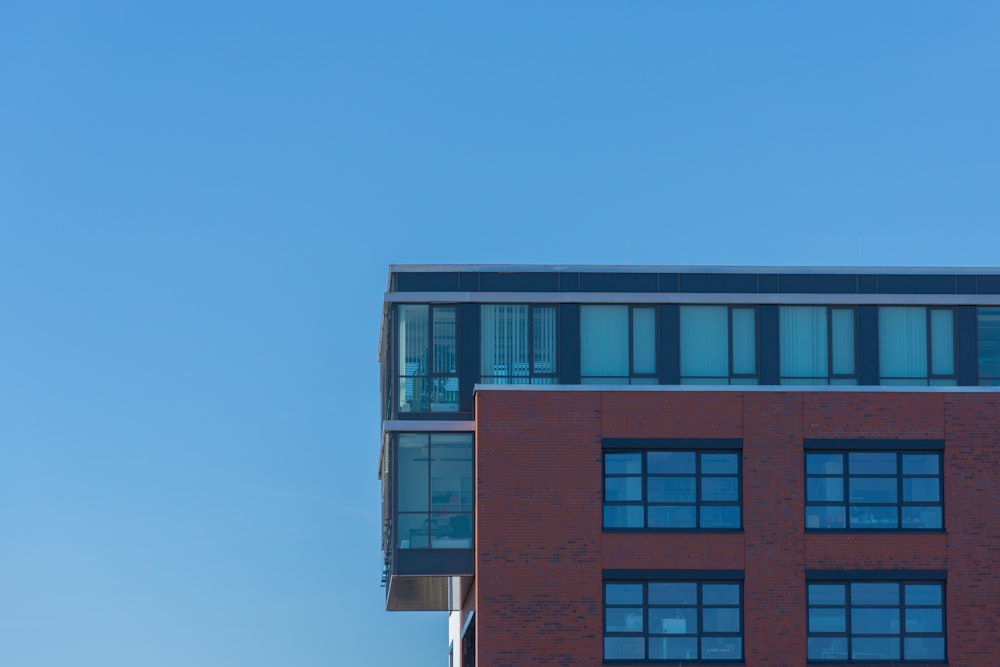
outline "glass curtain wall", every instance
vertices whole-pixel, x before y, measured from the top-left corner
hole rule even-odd
[[[954,310],[947,308],[935,308],[890,306],[879,308],[879,350],[881,385],[956,385],[954,347]]]
[[[456,319],[456,310],[454,306],[431,306],[423,304],[400,304],[397,309],[398,410],[402,412],[457,411],[459,383],[457,370]]]
[[[681,384],[756,384],[756,317],[754,308],[719,306],[681,306],[680,314]]]
[[[1000,308],[992,307],[980,307],[977,314],[978,354],[978,363],[979,385],[994,386],[1000,385]]]
[[[472,548],[473,492],[473,458],[472,433],[399,433],[397,437],[397,454],[395,543],[400,549],[455,548]]]
[[[585,306],[581,307],[581,383],[586,384],[653,384],[657,383],[656,370],[656,320],[654,308],[611,305]]]
[[[825,306],[782,306],[779,311],[780,379],[781,384],[856,384],[855,365],[855,339],[854,310],[846,308],[829,308]]]
[[[556,351],[557,330],[556,323],[556,310],[554,306],[504,305],[481,305],[481,354],[482,384],[553,384],[557,382]]]

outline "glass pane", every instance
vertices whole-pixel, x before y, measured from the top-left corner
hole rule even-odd
[[[704,501],[734,501],[739,499],[739,486],[737,477],[702,477],[701,482],[701,499]]]
[[[849,482],[849,493],[851,502],[882,503],[895,503],[897,499],[897,478],[867,477],[850,477]]]
[[[843,501],[843,477],[808,477],[806,483],[806,496],[808,501]]]
[[[428,327],[429,307],[425,305],[398,305],[397,315],[398,319],[397,329],[399,370],[400,377],[398,395],[398,407],[401,412],[425,412],[429,410],[430,384],[427,380],[429,356]]]
[[[604,522],[603,524],[605,528],[640,528],[644,527],[644,508],[640,505],[604,505]]]
[[[904,658],[907,660],[945,660],[944,641],[944,637],[908,637],[904,639]]]
[[[633,318],[633,373],[656,373],[656,327],[655,308],[633,308],[632,312]]]
[[[943,528],[943,520],[941,506],[933,506],[927,507],[918,506],[914,507],[902,507],[902,524],[904,528],[913,529],[920,529],[935,530]]]
[[[707,505],[700,508],[700,518],[701,522],[700,527],[708,529],[717,528],[734,528],[738,529],[740,526],[740,510],[738,506]]]
[[[851,597],[852,605],[856,606],[861,605],[895,605],[899,603],[899,585],[896,583],[851,583]]]
[[[650,634],[692,634],[698,632],[697,607],[651,607],[649,611],[650,617]]]
[[[619,501],[642,501],[642,478],[638,476],[633,477],[605,477],[605,500],[610,502]]]
[[[642,584],[609,584],[605,585],[605,592],[606,604],[611,605],[641,605],[643,602],[643,588]]]
[[[435,373],[444,374],[457,374],[456,357],[456,313],[454,307],[435,307],[433,311],[433,369]]]
[[[927,378],[927,369],[926,310],[922,307],[879,307],[879,343],[880,373],[883,378]]]
[[[532,362],[534,372],[540,374],[553,374],[557,372],[556,365],[556,312],[554,307],[534,307],[533,312],[533,336],[534,352]]]
[[[735,454],[713,453],[705,453],[701,455],[701,474],[736,474],[738,471],[738,456]]]
[[[688,582],[658,582],[649,584],[649,605],[697,605],[697,584]]]
[[[843,454],[827,454],[806,454],[806,473],[811,474],[839,475],[843,473]]]
[[[729,335],[728,318],[728,309],[724,306],[680,306],[680,317],[681,375],[685,377],[729,377],[729,363],[728,340]]]
[[[756,374],[755,311],[751,308],[733,308],[732,313],[732,344],[733,374]]]
[[[740,613],[738,608],[721,607],[719,608],[705,608],[703,611],[703,628],[705,632],[731,632],[736,633],[740,631]]]
[[[808,616],[809,632],[819,632],[823,633],[842,632],[846,632],[846,616],[844,608],[832,608],[817,607],[809,609]]]
[[[852,641],[852,659],[861,661],[866,660],[898,660],[900,657],[900,642],[898,638],[869,638],[855,637]]]
[[[647,466],[649,474],[695,474],[695,453],[680,451],[649,451],[647,455]]]
[[[604,457],[606,474],[641,474],[642,470],[642,454],[638,452],[626,452],[622,453],[606,453]]]
[[[953,310],[947,310],[931,309],[931,349],[932,373],[936,375],[952,375],[954,371],[954,339]]]
[[[806,511],[806,528],[813,529],[843,529],[846,527],[845,518],[846,513],[844,506],[807,506]]]
[[[702,588],[703,605],[738,605],[740,600],[740,586],[737,584],[704,584]]]
[[[430,538],[429,515],[425,513],[399,513],[397,518],[395,530],[397,535],[397,543],[400,549],[425,549],[430,548]]]
[[[430,458],[429,439],[426,434],[408,434],[402,433],[397,436],[398,447],[397,462],[397,481],[396,504],[399,512],[429,510],[429,487],[430,477],[429,468]]]
[[[907,609],[905,613],[906,627],[906,632],[911,633],[942,632],[943,628],[942,617],[942,611],[939,609]]]
[[[940,455],[936,454],[904,454],[902,457],[902,466],[904,474],[939,474],[940,468]]]
[[[853,475],[865,475],[882,474],[895,475],[897,470],[897,454],[890,452],[850,452],[849,457],[849,472]]]
[[[846,603],[845,584],[812,584],[808,586],[808,605],[842,605]]]
[[[497,378],[493,383],[508,383],[514,375],[527,376],[529,359],[528,322],[528,305],[482,305],[480,309],[481,325],[481,373],[484,378]]]
[[[580,307],[581,327],[581,375],[585,377],[625,377],[629,376],[628,357],[628,334],[629,330],[627,306],[590,306],[584,305]]]
[[[913,478],[905,477],[903,480],[903,501],[940,501],[940,483],[939,478],[935,477],[931,478]]]
[[[907,584],[905,587],[905,604],[909,606],[922,605],[938,605],[942,604],[942,586],[938,584]]]
[[[784,378],[826,378],[828,374],[827,367],[828,354],[827,339],[827,308],[822,306],[781,306],[779,310],[780,375]]]
[[[648,526],[651,528],[695,528],[695,506],[654,506],[652,505],[648,507]]]
[[[978,335],[978,363],[980,380],[995,378],[1000,378],[1000,308],[990,308],[980,307],[978,311],[977,325]]]
[[[649,477],[647,483],[647,501],[653,503],[694,503],[696,499],[695,494],[695,477]]]
[[[605,637],[604,642],[604,657],[609,660],[616,659],[632,659],[641,660],[645,659],[645,640],[641,637]]]
[[[866,529],[881,530],[896,529],[898,525],[897,506],[851,506],[850,511],[850,527],[856,529]]]
[[[899,608],[868,608],[854,606],[851,611],[852,630],[854,634],[900,634]]]
[[[855,373],[855,336],[854,311],[849,309],[831,309],[831,316],[832,342],[831,348],[832,356],[832,373],[840,375],[850,375]]]
[[[643,614],[643,609],[640,607],[606,607],[605,626],[606,632],[635,632],[640,633],[644,631]]]
[[[649,639],[649,658],[655,660],[690,660],[697,659],[697,639],[693,637],[687,638],[678,637],[676,638],[654,637]]]
[[[846,637],[812,637],[808,639],[807,658],[811,660],[846,660],[848,656],[847,641]]]
[[[742,656],[742,649],[741,638],[737,637],[703,637],[701,646],[702,648],[702,658],[705,660],[739,660]]]

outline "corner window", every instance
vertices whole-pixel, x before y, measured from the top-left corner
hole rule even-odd
[[[806,529],[813,530],[938,530],[943,529],[942,455],[935,451],[828,451],[806,453]]]
[[[848,662],[899,661],[944,661],[946,656],[945,641],[944,585],[941,581],[866,581],[833,581],[811,580],[808,585],[808,625],[807,656],[810,661]]]
[[[583,384],[657,384],[656,311],[654,307],[607,305],[582,305],[581,310],[581,380]]]
[[[957,384],[954,339],[954,309],[948,308],[901,307],[879,307],[879,352],[881,385],[918,385],[947,386]]]
[[[740,454],[733,451],[715,451],[648,450],[644,451],[604,451],[604,493],[603,524],[605,529],[739,529],[741,525]]]
[[[481,305],[481,383],[486,384],[556,384],[558,380],[556,363],[557,319],[555,306],[513,305]]]
[[[780,384],[857,384],[855,342],[855,312],[853,308],[817,306],[782,306],[779,311],[780,325]]]
[[[756,308],[750,307],[719,306],[680,306],[681,384],[757,384]]]
[[[456,308],[452,306],[434,306],[419,304],[402,304],[397,307],[397,326],[396,331],[398,347],[398,408],[400,412],[419,412],[458,411],[459,382],[457,368],[456,327]]]
[[[1000,308],[992,307],[979,307],[977,315],[978,352],[978,363],[979,385],[994,386],[1000,385]]]
[[[627,662],[642,661],[674,664],[678,661],[741,661],[743,657],[742,632],[742,584],[738,581],[713,581],[665,580],[661,581],[606,581],[604,587],[604,659],[608,662]]]
[[[394,522],[395,542],[399,549],[414,549],[471,548],[473,533],[473,458],[472,433],[399,433],[396,437],[396,517]]]

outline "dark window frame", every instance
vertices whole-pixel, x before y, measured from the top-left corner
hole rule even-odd
[[[827,348],[826,352],[827,360],[827,376],[806,377],[781,375],[779,365],[779,383],[788,380],[827,380],[827,384],[834,384],[838,381],[854,381],[856,385],[859,378],[859,367],[860,363],[859,352],[858,313],[857,306],[850,306],[819,304],[782,304],[779,309],[783,307],[808,306],[820,306],[826,308]],[[833,311],[848,311],[852,313],[853,346],[853,372],[848,374],[834,372]],[[780,357],[782,343],[779,324],[778,348]],[[841,384],[852,384],[847,382]]]
[[[602,452],[602,527],[606,532],[739,532],[743,530],[742,515],[743,484],[742,479],[742,450],[737,448],[699,447],[684,446],[672,447],[659,447],[642,448],[605,448]],[[694,478],[694,500],[690,502],[651,502],[648,497],[649,479]],[[694,473],[649,473],[648,454],[657,452],[692,453],[695,459]],[[691,507],[694,511],[694,526],[650,526],[649,507]],[[737,497],[735,501],[702,499],[704,477],[719,478],[735,478],[737,486]],[[641,498],[637,500],[607,500],[607,484],[609,479],[623,479],[640,478]],[[643,526],[608,526],[605,512],[609,507],[642,507]],[[702,526],[702,507],[735,507],[738,515],[738,526]],[[616,454],[640,454],[641,466],[639,473],[608,473],[607,468],[607,456]],[[712,454],[732,454],[736,460],[736,473],[704,473],[702,467],[702,456]]]
[[[947,623],[946,582],[944,573],[918,573],[869,571],[863,573],[807,572],[806,603],[807,659],[810,664],[904,664],[908,663],[939,664],[947,662]],[[896,609],[899,618],[895,631],[857,633],[853,632],[853,617],[856,610]],[[879,602],[865,604],[853,600],[854,585],[875,584],[896,585],[898,589],[896,604]],[[866,655],[855,657],[854,644],[859,639],[899,639],[900,658]],[[907,610],[940,610],[941,627],[939,631],[921,632],[909,629],[910,620]],[[843,610],[844,631],[821,631],[812,629],[813,610]],[[941,640],[944,655],[929,658],[925,655],[907,656],[907,639],[926,639]],[[908,586],[938,586],[940,591],[940,604],[907,603]],[[843,602],[812,602],[812,586],[843,587]],[[810,654],[812,640],[829,644],[817,658]]]
[[[660,366],[660,316],[658,304],[627,304],[628,338],[628,376],[614,376],[614,379],[626,379],[630,385],[635,380],[654,380],[646,384],[659,384],[658,370]],[[634,313],[636,309],[643,310],[649,310],[653,311],[654,325],[653,339],[654,353],[653,371],[640,373],[635,371],[634,352],[635,344]],[[582,309],[587,306],[619,306],[624,304],[580,304],[581,312],[581,329],[580,333],[581,345],[580,355],[581,359],[581,384],[585,384],[582,380],[591,379],[611,378],[613,376],[594,376],[582,374],[583,360],[582,337]]]
[[[726,380],[725,384],[733,385],[735,380],[753,380],[753,383],[739,382],[735,384],[760,384],[760,348],[761,350],[759,304],[726,304],[692,303],[690,304],[680,304],[679,317],[681,331],[683,328],[684,307],[723,306],[727,309],[727,356],[728,374],[724,376],[684,375],[682,370],[679,379],[680,384],[705,385],[715,384],[704,380]],[[753,315],[754,347],[753,353],[754,369],[752,373],[740,373],[734,372],[733,365],[734,353],[733,316],[734,310],[750,310]],[[681,360],[680,368],[683,369],[684,344],[683,340],[679,335],[677,345]],[[695,382],[684,382],[686,380]]]
[[[939,306],[912,304],[878,306],[880,308],[907,307],[918,307],[924,309],[925,329],[925,348],[927,375],[923,377],[909,377],[887,376],[882,375],[881,361],[879,365],[879,383],[883,384],[887,381],[923,381],[923,385],[919,384],[915,386],[952,386],[958,384],[958,315],[956,306]],[[945,311],[951,313],[952,337],[952,372],[948,374],[934,373],[932,313],[936,311]],[[879,336],[883,334],[880,329]]]
[[[400,397],[395,397],[395,410],[403,415],[438,413],[453,413],[459,411],[461,364],[461,350],[462,344],[460,312],[458,304],[448,303],[404,303],[396,305],[395,313],[396,319],[394,327],[394,345],[395,391],[399,391],[402,384],[408,380],[415,381],[424,380],[428,385],[426,410],[421,409],[401,410],[399,405]],[[405,360],[400,358],[399,326],[401,321],[399,311],[402,306],[424,306],[428,307],[426,332],[427,349],[426,373],[412,375],[405,373]],[[435,361],[439,353],[435,346],[434,329],[435,322],[434,315],[436,310],[451,310],[454,318],[454,372],[439,372],[435,370]],[[445,410],[433,410],[437,391],[449,391],[446,385],[450,382],[454,382],[454,408]]]
[[[484,360],[480,358],[480,383],[487,384],[507,385],[512,384],[558,384],[561,350],[559,335],[561,328],[559,303],[500,303],[484,302],[479,304],[481,314],[483,307],[505,306],[510,307],[527,307],[527,333],[528,357],[529,361],[526,375],[515,375],[511,373],[504,375],[486,374]],[[554,326],[553,339],[553,347],[554,357],[551,371],[542,372],[536,371],[537,355],[535,336],[535,311],[540,309],[552,309]],[[479,344],[481,356],[482,340],[485,332],[481,327]]]
[[[675,664],[679,662],[698,664],[739,664],[745,661],[745,621],[744,617],[745,597],[742,572],[692,570],[688,571],[637,571],[633,574],[626,572],[618,574],[624,576],[605,576],[602,587],[602,634],[604,646],[602,650],[605,664]],[[693,610],[696,619],[694,632],[673,633],[665,631],[655,633],[651,631],[651,611],[659,609]],[[696,586],[696,601],[692,603],[650,603],[649,586],[657,584],[691,584]],[[671,639],[694,639],[695,657],[649,658],[654,641]],[[738,613],[739,627],[737,631],[705,631],[705,610],[735,609]],[[607,656],[607,638],[635,639],[642,637],[644,658],[628,657],[616,658]],[[637,630],[608,630],[609,610],[634,610],[641,608],[641,627]],[[642,586],[642,603],[628,603],[608,604],[608,587],[617,585]],[[738,603],[705,603],[705,586],[732,586],[738,588]],[[737,655],[728,658],[715,655],[704,657],[706,640],[736,640],[738,646]]]
[[[807,532],[825,533],[834,532],[943,532],[945,524],[944,491],[944,454],[940,449],[878,448],[835,447],[828,446],[807,448],[804,458],[804,490],[805,528]],[[856,501],[850,498],[851,479],[887,479],[894,478],[896,483],[896,502]],[[896,456],[896,471],[894,475],[886,473],[851,473],[849,467],[851,454],[872,453],[892,454]],[[896,511],[895,526],[885,525],[866,527],[862,524],[854,525],[852,511],[853,507],[886,508],[894,507]],[[907,479],[936,479],[938,483],[938,501],[920,501],[904,500],[904,486]],[[841,500],[809,500],[809,480],[841,479]],[[904,524],[904,513],[907,508],[922,508],[939,508],[941,515],[941,526],[925,527]],[[809,526],[809,508],[842,508],[844,512],[842,527]],[[904,457],[910,455],[935,455],[938,460],[938,474],[916,473],[904,473]],[[809,473],[809,459],[810,455],[841,455],[841,474]]]

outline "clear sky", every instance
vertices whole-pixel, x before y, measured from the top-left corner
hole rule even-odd
[[[240,667],[374,665],[444,667],[448,648],[444,614],[384,613],[379,536],[377,337],[388,263],[569,263],[997,266],[1000,260],[1000,6],[995,2],[704,3],[650,2],[377,3],[4,0],[0,5],[0,664],[12,667]]]

